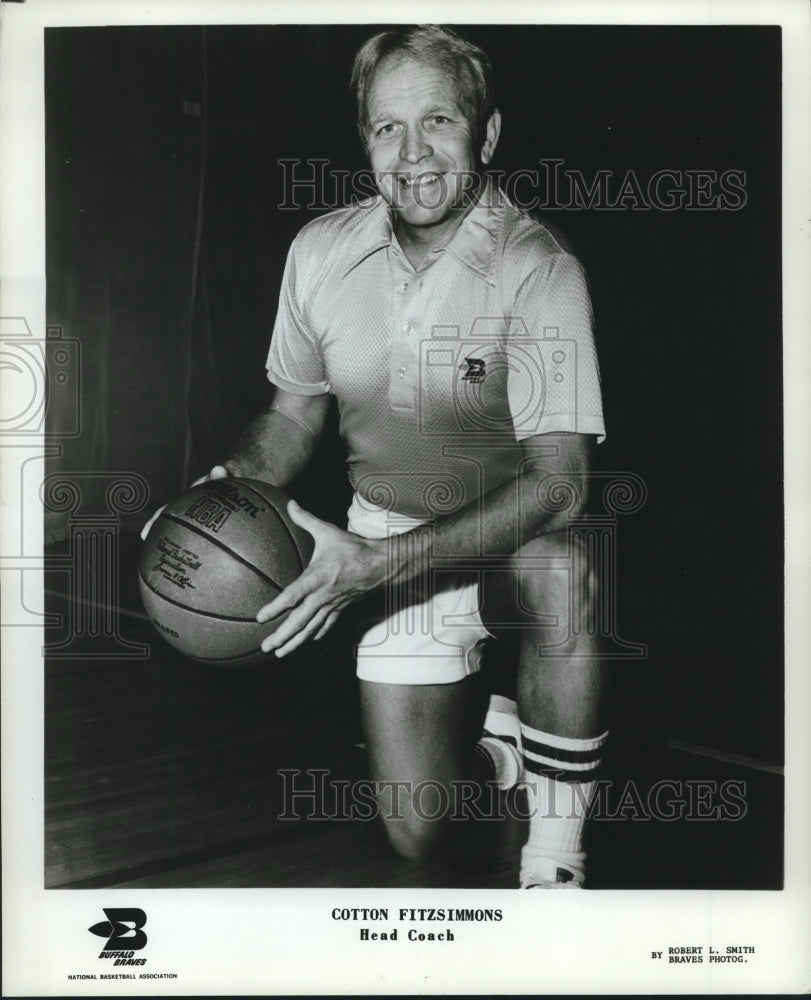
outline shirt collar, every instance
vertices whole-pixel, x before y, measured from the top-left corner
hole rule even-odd
[[[474,205],[468,213],[444,249],[475,273],[491,284],[496,284],[493,275],[500,227],[503,216],[497,210],[510,202],[489,175],[485,180]]]
[[[476,274],[494,285],[493,273],[500,225],[498,208],[509,204],[507,197],[496,185],[491,177],[486,177],[475,203],[447,244],[437,252],[448,252]],[[353,236],[354,251],[351,255],[344,270],[344,277],[371,254],[392,244],[393,236],[390,213],[382,196],[360,204],[365,211],[360,224]]]
[[[343,273],[344,277],[371,254],[391,244],[393,237],[393,232],[388,207],[381,195],[365,200],[357,206],[361,214],[359,225],[352,234],[352,251],[349,255]]]

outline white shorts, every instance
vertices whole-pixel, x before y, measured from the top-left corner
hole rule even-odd
[[[422,602],[415,595],[411,602],[401,594],[386,594],[379,603],[379,610],[370,612],[364,622],[364,634],[357,648],[357,675],[360,679],[384,683],[411,684],[441,684],[457,682],[480,669],[484,641],[489,635],[480,615],[478,583],[460,580],[457,586],[448,574],[442,572],[442,590]],[[410,530],[426,522],[379,508],[356,494],[348,511],[348,531],[369,538],[384,538]]]

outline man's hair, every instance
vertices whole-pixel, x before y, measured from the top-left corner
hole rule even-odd
[[[385,30],[368,39],[356,53],[350,85],[357,104],[358,128],[365,149],[368,145],[368,99],[375,74],[381,63],[390,56],[411,58],[443,71],[455,82],[463,112],[474,127],[474,137],[479,147],[486,138],[486,125],[495,108],[492,65],[486,53],[453,30],[435,25],[421,25]]]

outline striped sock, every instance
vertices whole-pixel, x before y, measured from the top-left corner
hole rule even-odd
[[[543,882],[582,884],[585,878],[585,854],[582,843],[585,818],[596,784],[596,777],[608,733],[587,740],[562,737],[536,730],[522,723],[521,728],[524,766],[530,816],[530,833],[521,857],[521,885]]]
[[[510,699],[499,695],[491,695],[482,735],[475,748],[476,752],[485,758],[493,770],[495,780],[501,789],[507,790],[517,783],[521,777],[523,765],[521,751],[521,727],[518,719],[516,703]]]

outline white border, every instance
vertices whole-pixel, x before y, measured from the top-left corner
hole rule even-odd
[[[801,0],[682,2],[479,2],[341,3],[313,0],[305,5],[257,0],[165,0],[149,3],[101,0],[28,0],[26,4],[2,3],[0,10],[0,203],[2,211],[0,316],[25,316],[36,336],[44,335],[44,125],[42,32],[45,25],[432,21],[497,23],[782,24],[784,49],[784,278],[788,596],[787,601],[787,886],[784,892],[544,893],[486,892],[453,891],[453,905],[501,906],[505,917],[500,925],[460,924],[457,944],[373,949],[356,945],[356,927],[330,921],[331,905],[444,905],[449,893],[430,890],[194,890],[104,891],[104,905],[148,905],[152,938],[149,968],[178,971],[179,980],[156,982],[152,995],[190,994],[462,992],[477,993],[681,993],[806,992],[811,986],[811,893],[809,779],[811,716],[809,709],[809,474],[807,458],[811,429],[808,401],[811,372],[809,288],[809,58],[811,35],[807,5]],[[65,972],[87,970],[87,929],[99,916],[99,892],[42,890],[42,677],[37,669],[42,638],[34,628],[10,628],[3,633],[3,751],[4,995],[86,995],[111,993],[109,984],[68,983]],[[650,953],[676,943],[754,944],[758,951],[749,964],[734,967],[676,966],[651,962]],[[20,541],[21,509],[4,448],[3,552],[30,557],[42,549],[38,525]],[[119,994],[146,995],[150,989],[137,981],[114,986]]]

